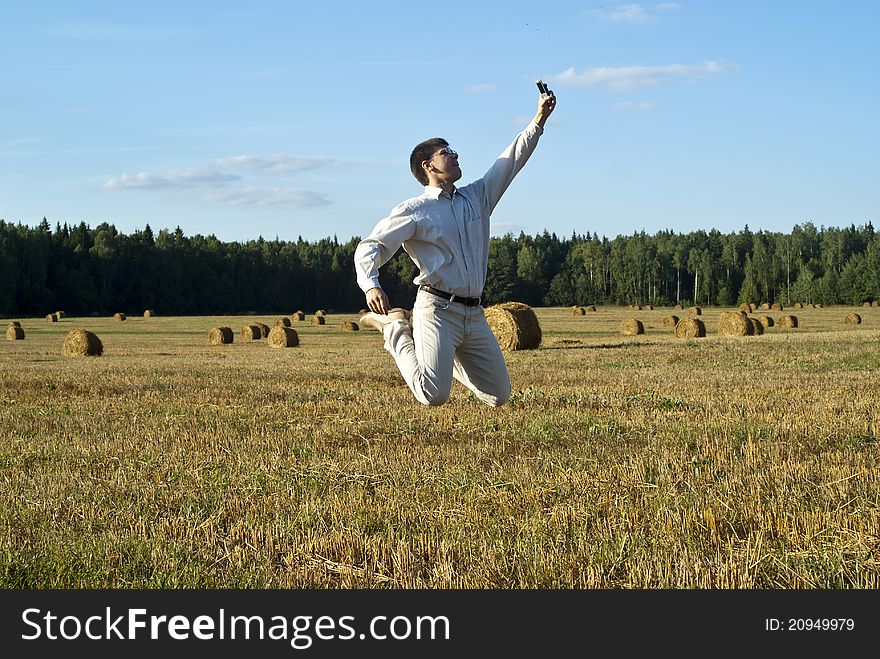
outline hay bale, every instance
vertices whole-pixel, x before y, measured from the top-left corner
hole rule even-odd
[[[628,307],[632,310],[640,310],[643,308],[639,305],[633,304]]]
[[[706,337],[706,329],[703,320],[696,318],[686,317],[679,320],[675,326],[675,337],[685,339]]]
[[[752,334],[758,336],[763,335],[764,331],[764,326],[762,322],[758,317],[752,317],[748,319],[751,323],[753,329]]]
[[[821,309],[823,308],[823,304],[822,303],[818,303],[814,305],[816,309]]]
[[[315,315],[310,318],[310,325],[315,326],[322,325],[326,325],[326,317],[323,315]]]
[[[20,321],[10,321],[8,325],[8,326],[13,327],[21,327],[21,325]]]
[[[598,309],[594,306],[596,305],[588,305],[585,309],[586,312],[596,312],[597,310]]]
[[[751,311],[750,306],[750,304],[746,303],[742,303],[739,307],[739,309],[746,312],[747,313]]]
[[[771,306],[771,310],[776,311],[782,311],[784,306],[780,303],[773,303]]]
[[[55,314],[59,320],[66,316],[66,313],[63,311],[56,311]]]
[[[871,302],[864,302],[862,307],[869,308],[872,306]]]
[[[272,328],[268,335],[268,342],[270,347],[275,348],[295,347],[299,345],[298,333],[290,327],[279,325]]]
[[[103,345],[100,339],[92,332],[82,329],[73,329],[67,335],[64,341],[62,352],[64,356],[101,356],[103,353]]]
[[[270,331],[270,330],[269,326],[263,323],[258,322],[253,324],[257,325],[260,328],[261,332],[261,338],[267,338]]]
[[[689,315],[693,316],[702,315],[702,311],[700,307],[695,306],[688,309],[688,311]]]
[[[768,303],[763,303],[760,308],[762,310],[766,311],[770,310],[770,304]]]
[[[794,328],[798,328],[798,320],[796,316],[792,315],[783,315],[777,320],[777,324],[779,327]]]
[[[681,304],[677,304],[672,308],[675,310],[683,310],[683,306]]]
[[[146,318],[153,317],[156,315],[154,311],[150,309],[148,309],[144,311],[143,316]]]
[[[722,312],[719,316],[717,327],[718,334],[728,336],[748,336],[753,334],[754,329],[753,325],[748,317],[738,312]]]
[[[315,311],[314,315],[317,316],[326,316],[326,314],[324,310],[323,309],[319,309]]]
[[[296,311],[291,315],[291,319],[295,321],[300,322],[305,320],[305,316],[304,312],[300,311]]]
[[[363,308],[359,310],[357,315],[360,317],[370,312],[368,311],[370,310],[366,309]]]
[[[278,317],[275,321],[274,325],[278,326],[291,327],[291,320],[286,317]]]
[[[23,340],[25,337],[25,333],[23,329],[19,326],[15,326],[10,324],[7,329],[6,336],[7,340]]]
[[[873,307],[880,307],[880,301],[876,300],[874,300],[871,305]]]
[[[572,315],[585,315],[586,311],[584,307],[577,306],[573,306],[572,308],[571,306],[571,311]]]
[[[484,312],[487,322],[502,350],[512,351],[538,348],[542,338],[542,332],[537,318],[531,307],[522,303],[511,301],[487,307]]]
[[[113,318],[117,321],[125,321],[127,318],[125,313],[118,312],[114,314]]]
[[[241,337],[246,340],[257,340],[262,338],[263,336],[261,328],[255,324],[250,324],[244,326],[241,331]]]
[[[644,308],[647,310],[652,310],[654,309],[653,305],[649,304],[647,306],[646,304]]]
[[[644,325],[640,320],[632,318],[623,320],[620,326],[620,334],[627,336],[632,336],[646,333],[645,332]]]
[[[795,309],[801,309],[803,308],[803,304],[799,302],[798,302],[793,305],[794,310]]]
[[[765,328],[772,327],[775,325],[774,320],[771,316],[767,315],[763,315],[758,317],[761,322]]]
[[[680,318],[675,315],[671,315],[663,318],[663,327],[670,327],[675,328],[679,322]]]
[[[47,321],[52,322],[57,322],[58,320],[57,316],[53,313],[52,314],[48,314],[45,318]]]
[[[341,324],[342,331],[359,331],[359,327],[357,323],[352,321],[343,321]]]
[[[860,315],[856,313],[849,313],[844,319],[844,323],[848,325],[856,325],[862,323],[862,319]]]
[[[223,326],[225,327],[218,327],[212,328],[209,332],[209,341],[210,345],[232,344],[234,340],[234,334],[231,328]]]

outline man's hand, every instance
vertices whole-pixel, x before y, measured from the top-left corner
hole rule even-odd
[[[556,107],[556,98],[551,89],[548,94],[541,94],[539,99],[537,112],[534,118],[534,122],[542,128],[543,128],[547,119]]]
[[[366,300],[368,308],[374,312],[382,314],[387,314],[391,307],[389,299],[386,293],[381,288],[375,287],[368,290],[366,294]]]

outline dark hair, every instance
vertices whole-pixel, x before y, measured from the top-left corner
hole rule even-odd
[[[444,138],[432,138],[418,144],[413,150],[410,159],[410,164],[411,170],[416,179],[423,185],[428,185],[429,181],[425,172],[421,166],[422,162],[431,158],[438,149],[450,145]]]

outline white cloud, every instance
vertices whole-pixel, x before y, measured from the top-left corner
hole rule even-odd
[[[307,190],[284,188],[263,188],[250,187],[246,188],[234,188],[211,191],[203,195],[206,200],[234,206],[281,207],[294,207],[298,208],[322,206],[331,203],[326,198],[315,192]]]
[[[283,173],[305,171],[319,168],[334,162],[331,158],[322,157],[284,156],[278,155],[260,156],[238,155],[215,160],[211,163],[212,167],[222,171],[229,170],[238,170],[261,171],[273,173]]]
[[[654,109],[657,107],[655,103],[651,102],[622,102],[615,104],[615,107],[619,109],[628,110],[632,109],[637,110],[649,110]]]
[[[689,65],[675,64],[654,66],[597,67],[578,74],[573,66],[549,79],[552,83],[564,86],[600,86],[616,92],[626,92],[644,88],[657,86],[676,79],[691,81],[728,70],[729,66],[713,61],[706,61],[701,64]]]
[[[497,89],[497,85],[493,83],[480,83],[469,86],[467,91],[478,93],[478,92],[491,91]]]
[[[142,172],[134,175],[123,174],[104,183],[103,187],[107,189],[156,189],[179,188],[190,188],[221,185],[234,181],[241,180],[239,176],[206,169],[200,170],[184,170],[159,173]]]
[[[603,20],[611,22],[631,22],[642,23],[647,22],[652,19],[639,4],[627,4],[625,5],[620,5],[611,9],[607,9],[601,8],[592,12],[596,16]]]
[[[655,9],[661,11],[675,11],[681,9],[681,5],[679,3],[671,2],[664,3],[656,4]]]

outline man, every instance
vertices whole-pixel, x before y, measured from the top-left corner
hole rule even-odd
[[[483,403],[500,407],[510,398],[511,386],[505,362],[497,341],[487,323],[480,302],[488,266],[489,218],[504,192],[531,155],[557,102],[554,93],[541,94],[534,118],[481,179],[459,189],[454,184],[462,177],[458,155],[443,138],[434,138],[417,145],[410,156],[411,172],[425,188],[422,195],[403,201],[358,244],[354,257],[358,284],[365,293],[370,312],[361,317],[360,324],[366,329],[377,329],[383,332],[386,350],[390,352],[415,398],[424,405],[443,405],[449,398],[453,377],[470,389]],[[392,307],[379,282],[378,271],[402,246],[420,271],[414,282],[419,288],[412,312]]]

